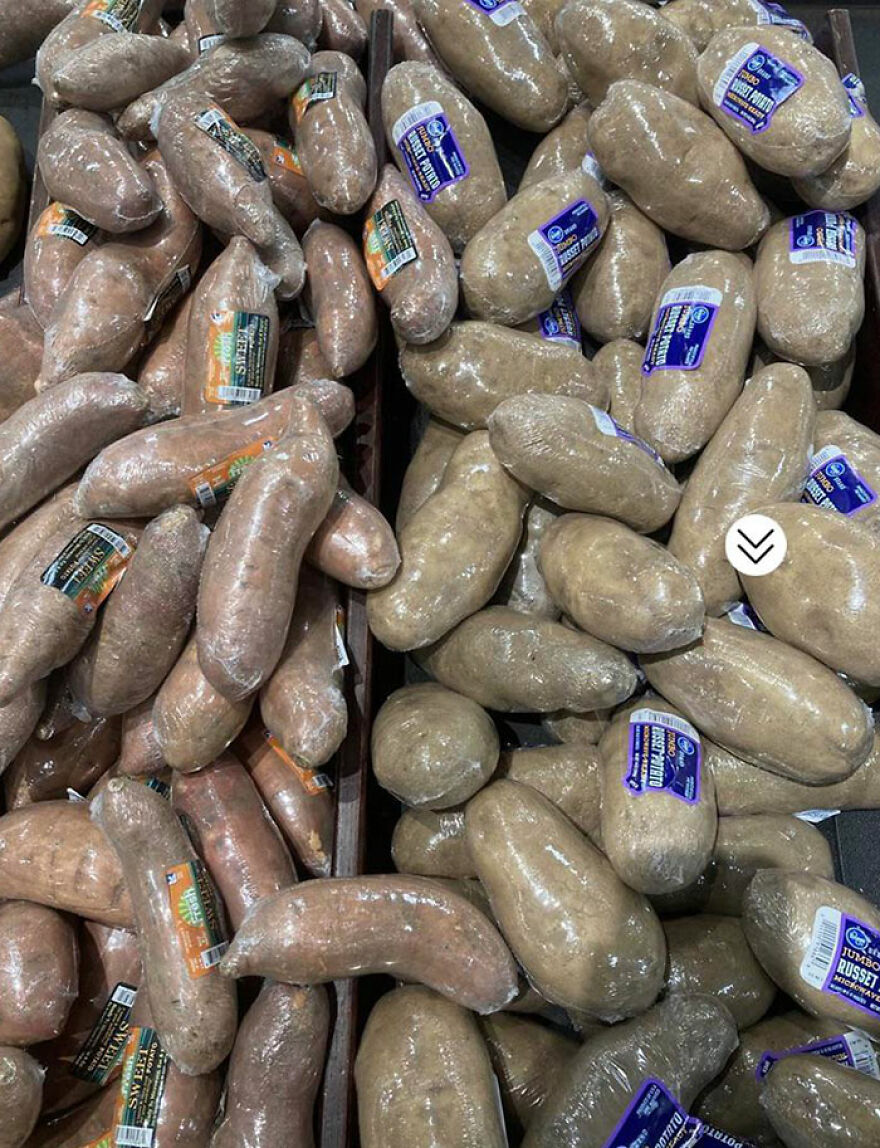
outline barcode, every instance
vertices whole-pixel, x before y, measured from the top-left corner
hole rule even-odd
[[[49,233],[53,235],[74,241],[77,245],[82,246],[88,243],[90,236],[78,228],[70,225],[62,224],[51,224],[48,229]]]
[[[115,1132],[115,1142],[117,1146],[133,1146],[133,1148],[152,1148],[154,1137],[154,1129],[147,1127],[117,1125]]]
[[[201,954],[201,961],[204,968],[211,968],[218,964],[229,947],[228,942],[224,941]]]
[[[94,523],[87,527],[88,531],[107,542],[124,558],[130,557],[131,549],[124,539],[109,528],[99,523]]]
[[[137,994],[137,990],[130,987],[124,984],[120,983],[115,988],[111,998],[114,1003],[118,1003],[130,1008],[134,1005]]]
[[[518,2],[506,3],[506,4],[490,13],[490,19],[498,26],[506,26],[519,17],[524,14],[524,9]]]
[[[658,725],[664,728],[671,729],[685,735],[698,743],[700,739],[696,729],[687,721],[674,715],[659,711],[655,711],[648,708],[644,708],[634,711],[630,716],[630,724],[648,723]]]
[[[730,85],[742,66],[754,52],[758,50],[759,46],[756,42],[749,42],[742,47],[728,62],[715,84],[713,92],[714,102],[720,107]]]
[[[418,253],[414,247],[410,246],[403,251],[389,262],[383,271],[383,278],[391,278],[402,267],[418,258]]]
[[[528,237],[528,244],[541,263],[543,269],[550,288],[556,292],[562,286],[562,276],[558,264],[555,251],[541,233],[535,230]]]
[[[215,506],[217,501],[213,490],[209,483],[205,482],[199,482],[195,489],[195,494],[199,503],[203,507]]]
[[[395,145],[399,145],[402,138],[416,126],[426,121],[443,114],[443,108],[441,104],[435,101],[429,101],[415,106],[398,118],[392,129],[392,135]]]
[[[262,396],[262,391],[258,388],[253,388],[229,386],[219,386],[216,392],[217,396],[221,401],[245,404],[249,404],[258,401]]]
[[[321,773],[315,773],[311,779],[311,784],[318,789],[321,790],[331,789],[333,785],[332,779],[328,775]]]
[[[859,1071],[876,1079],[880,1079],[880,1067],[871,1041],[867,1035],[859,1031],[850,1031],[844,1035],[844,1040],[849,1048],[853,1061],[854,1067]]]
[[[214,34],[201,37],[198,42],[198,52],[202,54],[218,44],[225,42],[227,38],[225,34]]]
[[[841,912],[830,907],[824,906],[818,909],[815,917],[811,944],[801,964],[800,975],[805,982],[819,990],[823,990],[835,957],[841,926]]]
[[[660,308],[682,304],[708,304],[720,307],[723,299],[722,293],[716,289],[697,285],[678,288],[672,289],[663,296],[660,303]]]

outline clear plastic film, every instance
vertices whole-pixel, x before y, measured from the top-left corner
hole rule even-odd
[[[845,1148],[849,1145],[868,1144],[880,1138],[880,1082],[862,1073],[817,1057],[795,1056],[786,1059],[774,1067],[761,1093],[760,1103],[773,1128],[790,1148],[809,1148],[818,1142],[830,1148]]]
[[[540,568],[540,555],[542,542],[549,529],[559,516],[557,510],[549,504],[536,499],[526,512],[522,539],[496,595],[497,602],[520,612],[554,620],[559,618],[561,611],[549,590]]]
[[[350,375],[362,367],[376,346],[378,335],[378,317],[376,300],[364,260],[353,238],[336,225],[317,220],[311,224],[303,239],[303,249],[308,268],[305,303],[314,321],[319,348],[332,376],[339,378]]]
[[[432,877],[463,878],[476,877],[475,869],[465,841],[464,809],[438,811],[405,809],[394,828],[391,845],[392,857],[398,871]]]
[[[705,49],[716,32],[735,27],[754,26],[757,34],[758,27],[770,24],[779,24],[810,40],[810,34],[803,23],[786,15],[781,5],[766,3],[762,0],[671,0],[660,9],[662,16],[685,32],[693,41],[699,53]]]
[[[97,228],[65,205],[53,202],[42,212],[28,238],[24,258],[24,273],[26,297],[35,317],[44,328],[49,325],[53,310],[81,261],[101,242],[101,236]]]
[[[590,149],[588,129],[592,106],[584,100],[571,109],[560,123],[543,137],[534,150],[519,185],[520,191],[547,178],[575,170],[580,167]]]
[[[569,744],[510,750],[502,754],[499,766],[499,775],[532,787],[541,793],[566,814],[582,832],[598,846],[600,842],[600,779],[601,761],[598,750],[593,746]]]
[[[190,64],[188,47],[161,36],[123,31],[111,36],[101,36],[62,59],[53,74],[54,88],[61,103],[96,112],[106,112],[123,107],[144,93],[150,91],[184,70]]]
[[[0,335],[4,348],[3,360],[0,364],[0,423],[33,396],[33,386],[39,374],[43,350],[44,335],[28,304],[20,302],[19,291],[15,290],[0,298]]]
[[[4,1046],[0,1051],[0,1104],[5,1114],[2,1141],[4,1148],[17,1148],[25,1143],[33,1128],[40,1112],[44,1071],[36,1060],[23,1050]]]
[[[577,1043],[568,1035],[534,1020],[504,1012],[482,1019],[481,1026],[495,1069],[505,1106],[505,1113],[513,1128],[526,1128],[545,1103],[551,1091],[578,1049]]]
[[[378,510],[350,488],[344,478],[340,476],[340,482],[330,509],[313,536],[306,551],[306,560],[317,569],[346,585],[366,590],[376,589],[388,584],[394,577],[400,565],[400,555],[392,527]]]
[[[368,40],[368,33],[366,21],[347,0],[319,0],[322,13],[322,25],[318,42],[319,48],[350,56],[354,60],[360,59],[366,51]]]
[[[15,759],[3,779],[7,808],[11,809],[34,802],[64,798],[71,789],[83,795],[115,762],[119,752],[121,722],[117,719],[102,719],[88,723],[79,721],[49,740],[30,739]]]
[[[867,201],[880,186],[880,128],[868,109],[864,86],[860,78],[849,72],[842,80],[850,101],[851,133],[848,146],[829,168],[817,175],[807,179],[797,179],[793,181],[794,190],[810,207],[833,211],[851,210]]]
[[[75,927],[69,919],[50,908],[24,900],[6,900],[0,907],[0,1046],[29,1046],[58,1036],[64,1028],[77,993],[79,952]]]
[[[560,743],[575,746],[580,745],[593,746],[597,744],[608,723],[610,711],[606,710],[581,713],[561,709],[543,714],[541,720],[542,728]]]

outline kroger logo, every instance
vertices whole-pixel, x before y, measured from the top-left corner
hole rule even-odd
[[[705,306],[694,306],[692,313],[693,322],[700,324],[704,323],[710,318],[710,312]]]
[[[765,63],[765,57],[760,54],[756,54],[751,59],[747,65],[750,71],[756,72],[762,69]]]
[[[813,246],[814,239],[811,233],[799,237],[797,241],[797,246],[805,248]]]
[[[435,139],[441,138],[445,133],[445,127],[441,119],[434,119],[427,124],[427,131],[430,136]]]
[[[550,241],[555,244],[561,242],[564,237],[564,231],[560,226],[554,225],[548,229],[547,235]]]
[[[854,927],[847,930],[846,937],[847,943],[852,947],[860,951],[866,951],[871,943],[869,935],[862,929],[858,927]]]
[[[682,752],[687,756],[692,756],[696,750],[695,744],[690,739],[681,739],[680,744]]]
[[[827,465],[826,472],[830,477],[839,477],[845,474],[846,468],[846,464],[842,462],[834,462]]]
[[[560,329],[558,323],[553,319],[548,317],[544,324],[546,333],[551,336],[558,334]]]

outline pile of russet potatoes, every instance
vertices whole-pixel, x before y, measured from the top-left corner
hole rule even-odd
[[[865,231],[853,212],[880,188],[880,135],[855,74],[843,77],[777,3],[747,0],[395,0],[187,0],[182,22],[166,24],[162,0],[6,0],[0,4],[0,64],[37,52],[36,78],[55,115],[39,141],[39,170],[51,200],[26,239],[23,295],[0,302],[0,933],[0,1148],[309,1148],[333,1009],[325,982],[382,971],[409,983],[383,995],[366,1021],[355,1069],[362,1148],[714,1148],[880,1146],[880,909],[835,881],[830,850],[814,821],[839,810],[880,808],[880,758],[870,706],[880,692],[880,436],[843,413],[864,313]],[[405,806],[391,841],[397,875],[331,878],[335,809],[325,769],[345,737],[343,585],[365,591],[373,635],[418,664],[420,679],[384,700],[372,733],[375,778]],[[399,493],[396,530],[344,481],[334,443],[354,418],[354,377],[377,344],[381,298],[390,311],[405,382],[430,416]],[[393,9],[395,62],[383,85],[381,108],[392,164],[380,169],[365,111],[366,18],[381,6]],[[787,554],[772,573],[738,576],[724,549],[731,524],[760,511],[785,531]],[[532,136],[529,167],[509,198],[488,124],[472,99]],[[492,713],[538,718],[548,745],[503,750]]]

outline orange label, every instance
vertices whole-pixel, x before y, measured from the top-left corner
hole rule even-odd
[[[180,945],[190,977],[194,979],[207,975],[218,965],[228,947],[215,896],[204,865],[201,861],[189,861],[167,870],[165,876],[172,916]]]
[[[133,547],[117,532],[100,523],[92,523],[77,534],[46,569],[41,576],[41,582],[71,598],[84,614],[91,614],[101,605],[122,577],[133,554]]]
[[[212,466],[207,468],[188,481],[188,488],[203,508],[214,506],[229,497],[242,474],[252,462],[272,447],[276,441],[270,437],[259,440],[234,453]]]
[[[94,17],[115,31],[133,31],[137,24],[141,6],[141,0],[90,0],[80,15]]]
[[[89,1142],[83,1148],[114,1148],[113,1141],[113,1134],[110,1129],[98,1138]]]
[[[36,234],[40,237],[58,237],[70,240],[84,248],[97,231],[97,227],[83,219],[78,213],[60,203],[53,203],[43,211],[37,223]]]
[[[296,149],[284,140],[276,138],[272,154],[272,163],[298,176],[303,176],[303,170]]]
[[[373,284],[380,293],[389,282],[402,268],[418,259],[418,253],[413,236],[398,200],[391,200],[366,220],[363,232],[363,245],[365,262]]]
[[[332,782],[327,775],[303,765],[285,751],[276,737],[267,730],[264,735],[268,744],[296,776],[308,794],[315,796],[333,787]]]
[[[270,319],[266,315],[234,310],[214,311],[210,316],[208,335],[209,359],[208,371],[204,389],[204,398],[209,402],[225,406],[244,406],[263,398],[267,371],[270,336]]]

